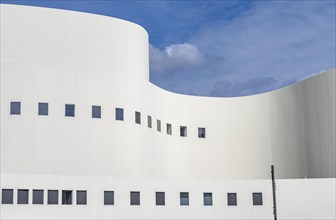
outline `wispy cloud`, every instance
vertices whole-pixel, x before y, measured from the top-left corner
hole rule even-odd
[[[257,77],[244,81],[236,82],[226,81],[222,81],[220,80],[214,83],[212,90],[210,92],[209,96],[219,97],[223,96],[223,94],[228,97],[240,96],[244,96],[254,94],[261,93],[279,88],[285,86],[295,83],[297,81],[287,79],[287,80],[279,82],[273,78],[271,77]]]
[[[256,2],[246,11],[233,19],[220,21],[210,26],[199,29],[188,41],[190,45],[197,47],[199,52],[204,59],[202,63],[195,63],[198,69],[193,69],[192,74],[186,73],[182,65],[170,66],[173,70],[171,78],[165,77],[159,78],[154,76],[153,81],[167,89],[167,79],[169,83],[169,87],[178,92],[188,93],[191,89],[200,95],[223,96],[233,96],[253,94],[272,90],[302,79],[321,70],[335,67],[335,1],[329,1],[267,2]],[[151,68],[152,72],[156,76],[162,73],[159,69]],[[155,57],[151,56],[152,65],[160,66]],[[199,81],[205,82],[201,86]],[[163,74],[167,75],[167,69]]]

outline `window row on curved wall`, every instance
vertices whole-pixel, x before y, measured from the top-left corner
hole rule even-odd
[[[38,105],[38,109],[37,114],[40,116],[49,116],[49,103],[41,102]],[[15,101],[10,103],[10,115],[21,115],[21,102]],[[65,117],[75,117],[75,104],[65,104],[65,109],[64,113]],[[102,107],[94,105],[92,107],[92,113],[91,117],[95,119],[102,119]],[[124,121],[124,108],[115,108],[115,120]],[[187,137],[188,131],[188,126],[179,126],[179,135],[182,137]],[[134,119],[136,124],[141,124],[142,122],[141,112],[135,111]],[[198,127],[198,138],[206,138],[206,129],[203,127]],[[173,127],[171,123],[166,123],[166,134],[172,135]],[[147,114],[147,127],[152,129],[153,125],[153,120],[151,116]],[[162,125],[161,120],[157,119],[156,122],[156,130],[161,133],[162,130]]]
[[[70,205],[74,204],[81,205],[87,205],[87,190],[46,190],[46,202],[44,198],[45,197],[43,189],[32,189],[32,204],[41,205],[45,204],[54,205]],[[2,204],[14,204],[14,189],[2,189]],[[17,189],[17,204],[29,204],[29,189]],[[104,193],[101,201],[105,205],[115,205],[114,191],[104,191]],[[130,205],[138,206],[142,204],[141,203],[140,191],[130,191],[129,202]],[[157,206],[166,206],[165,192],[156,192],[153,196],[154,201]],[[253,192],[251,196],[251,204],[255,206],[263,205],[263,200],[261,192]],[[227,206],[238,206],[238,197],[236,192],[227,193]],[[213,192],[203,192],[203,206],[213,206]],[[180,192],[179,195],[180,206],[189,206],[190,202],[189,196],[189,192]]]

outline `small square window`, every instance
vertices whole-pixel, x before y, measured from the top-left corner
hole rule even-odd
[[[33,204],[43,204],[43,192],[44,194],[43,190],[33,190]]]
[[[48,114],[48,103],[38,103],[38,115],[47,116]]]
[[[135,123],[140,124],[141,124],[141,113],[136,111],[135,114]]]
[[[237,206],[237,194],[235,193],[228,193],[227,196],[228,202],[228,206]]]
[[[187,127],[185,126],[180,126],[180,136],[183,137],[187,137]]]
[[[133,205],[140,205],[140,192],[136,192],[132,191],[134,192],[130,192],[130,197],[131,195],[130,201],[131,199],[130,204]]]
[[[92,118],[101,118],[101,106],[92,106]]]
[[[62,190],[62,204],[65,205],[71,205],[72,203],[72,191],[70,190]]]
[[[262,194],[263,193],[253,193],[253,205],[263,205]]]
[[[70,117],[74,117],[75,115],[75,105],[73,104],[65,104],[65,116]]]
[[[18,191],[18,195],[17,199],[18,197],[17,203],[20,204],[28,204],[28,196],[29,190],[23,189],[19,189]]]
[[[48,190],[48,204],[58,204],[58,190]]]
[[[198,128],[198,137],[201,138],[205,138],[206,137],[205,128]]]
[[[171,135],[172,133],[172,125],[168,123],[167,124],[167,134]]]
[[[148,115],[147,117],[148,127],[151,128],[152,128],[152,117]]]
[[[10,105],[10,114],[13,115],[20,115],[21,113],[21,102],[11,102]]]
[[[115,116],[116,118],[114,119],[122,121],[124,120],[124,109],[120,108],[116,108],[115,111]]]
[[[187,192],[180,192],[180,205],[183,206],[188,206],[189,204],[189,193]]]
[[[161,132],[161,121],[159,120],[157,120],[157,131]]]
[[[2,189],[2,204],[13,204],[13,189]]]
[[[165,192],[156,192],[156,205],[160,205],[164,206],[165,204]]]
[[[76,199],[77,201],[77,205],[86,205],[87,203],[87,191],[80,190],[82,191],[77,191]]]
[[[104,191],[104,205],[114,205],[114,191]]]
[[[212,206],[212,193],[205,193],[203,194],[204,198],[204,206]]]

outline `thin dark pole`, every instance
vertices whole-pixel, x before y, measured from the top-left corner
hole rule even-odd
[[[275,182],[274,165],[271,165],[271,169],[272,183],[273,199],[273,208],[274,220],[277,220],[277,214],[276,199],[276,191],[275,193],[276,189]]]

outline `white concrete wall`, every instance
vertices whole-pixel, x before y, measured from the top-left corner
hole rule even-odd
[[[113,187],[127,193],[134,184],[148,193],[147,202],[151,201],[154,187],[165,186],[172,194],[178,192],[180,184],[190,187],[199,197],[205,184],[214,192],[222,192],[218,182],[237,181],[239,190],[251,191],[250,181],[254,179],[270,179],[270,164],[275,164],[278,178],[335,178],[335,69],[282,89],[258,95],[232,98],[217,98],[186,96],[167,92],[148,82],[148,38],[145,30],[129,22],[107,17],[82,13],[33,7],[7,5],[1,4],[1,52],[1,89],[1,146],[1,188],[32,187],[42,187],[46,189],[56,183],[62,187],[84,185],[97,196],[103,191],[105,181],[115,183]],[[260,212],[255,209],[238,213],[241,218],[269,218],[268,203]],[[10,101],[21,101],[21,115],[9,115]],[[49,116],[37,116],[38,102],[49,102]],[[76,114],[74,118],[64,117],[64,104],[76,104]],[[91,105],[102,105],[102,119],[91,118]],[[115,121],[115,107],[125,108],[125,121]],[[190,217],[198,209],[196,205],[186,213],[178,212],[175,217]],[[197,138],[197,127],[206,127],[206,139]],[[179,126],[188,126],[188,137],[179,137]],[[141,112],[142,125],[134,124],[134,111]],[[173,135],[166,135],[165,123],[173,124]],[[153,129],[147,128],[146,115],[152,116]],[[162,132],[156,131],[156,119],[162,120]],[[234,213],[222,216],[218,208],[218,218],[235,217]],[[13,206],[6,206],[10,213],[16,215]],[[134,207],[129,217],[134,217],[136,212]],[[86,213],[94,217],[97,212]],[[129,210],[129,205],[119,211]],[[268,192],[261,182],[260,187]],[[204,217],[208,211],[198,216]]]

